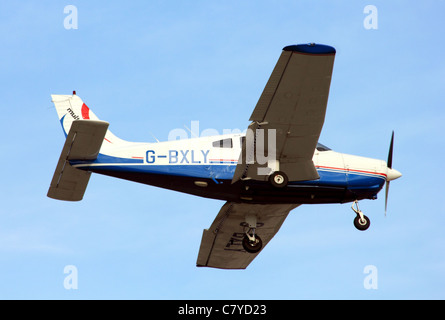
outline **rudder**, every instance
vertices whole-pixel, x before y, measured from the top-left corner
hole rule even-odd
[[[53,104],[54,104],[66,138],[68,134],[72,125],[73,121],[78,120],[100,120],[88,106],[84,103],[82,99],[73,92],[73,95],[51,95]],[[120,139],[113,134],[108,130],[106,134],[104,139],[109,142],[115,144],[123,143],[127,142],[121,139]]]

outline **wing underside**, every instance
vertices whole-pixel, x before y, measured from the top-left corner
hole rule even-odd
[[[246,230],[246,216],[253,215],[257,218],[257,226],[256,234],[261,237],[263,244],[263,248],[273,237],[277,233],[290,211],[300,205],[296,204],[271,204],[269,205],[227,202],[221,209],[209,229],[204,230],[197,261],[197,266],[227,269],[245,269],[259,253],[248,253],[243,248],[242,243]]]
[[[319,178],[312,159],[321,131],[324,122],[335,55],[335,49],[328,46],[311,44],[285,47],[250,118],[252,122],[248,129],[252,131],[254,139],[246,139],[243,145],[242,150],[232,182],[242,179],[266,180],[267,176],[261,168],[268,168],[268,164],[258,161],[257,154],[268,155],[272,150],[276,155],[279,165],[279,170],[285,172],[291,181],[315,180]],[[261,129],[264,133],[275,129],[276,142],[273,146],[264,139],[266,143],[259,145],[257,140]],[[251,150],[255,150],[255,157],[247,156]]]

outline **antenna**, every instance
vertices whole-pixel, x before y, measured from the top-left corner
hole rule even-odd
[[[161,142],[154,136],[154,134],[150,132],[150,133],[157,142],[157,143]]]
[[[184,126],[191,134],[192,135],[196,137],[197,138],[199,138],[199,136],[198,136],[193,132],[185,125]]]

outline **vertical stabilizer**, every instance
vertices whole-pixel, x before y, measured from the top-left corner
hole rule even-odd
[[[78,120],[100,120],[94,113],[82,100],[82,99],[73,92],[73,95],[51,95],[52,101],[54,104],[66,138],[69,132],[72,125],[73,121]],[[107,142],[118,145],[119,144],[126,143],[126,141],[120,139],[113,134],[108,130],[104,138]]]

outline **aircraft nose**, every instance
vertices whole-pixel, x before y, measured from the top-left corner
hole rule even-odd
[[[403,175],[398,171],[394,169],[390,168],[388,168],[387,171],[387,181],[391,181],[397,179]]]

